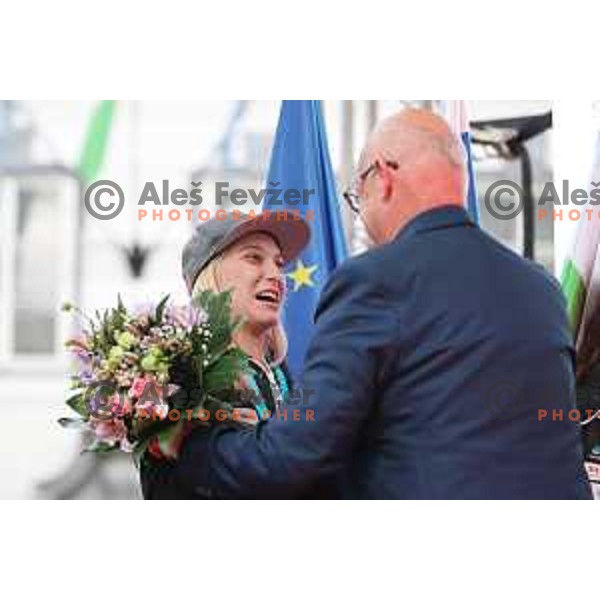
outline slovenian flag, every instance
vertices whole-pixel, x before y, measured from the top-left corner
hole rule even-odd
[[[599,254],[600,232],[600,205],[586,207],[585,211],[592,209],[591,218],[587,219],[587,212],[581,211],[585,218],[580,221],[572,249],[565,262],[562,275],[562,288],[567,300],[567,307],[572,330],[576,340],[582,324],[598,299],[597,294],[591,293],[594,287],[600,285],[600,258]],[[600,133],[596,141],[595,163],[593,168],[591,182],[600,181]]]

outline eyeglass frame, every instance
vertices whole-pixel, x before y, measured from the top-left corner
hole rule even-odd
[[[358,193],[354,190],[354,186],[342,193],[352,212],[356,214],[360,213],[360,206],[362,202],[362,199]],[[371,173],[378,169],[381,161],[377,160],[367,167],[357,178],[360,183],[363,183]],[[386,160],[382,162],[387,166],[395,170],[399,169],[399,163],[395,161]]]

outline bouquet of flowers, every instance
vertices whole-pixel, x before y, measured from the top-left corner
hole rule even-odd
[[[167,295],[153,310],[131,313],[119,298],[117,307],[91,318],[71,304],[64,305],[62,310],[79,312],[88,323],[79,336],[65,343],[78,360],[78,368],[71,378],[71,395],[65,403],[79,416],[59,419],[61,426],[82,428],[85,433],[86,450],[100,452],[121,451],[133,453],[137,462],[145,450],[157,457],[175,458],[187,431],[193,426],[208,426],[214,420],[222,421],[235,418],[232,399],[236,397],[236,385],[247,369],[247,356],[232,344],[232,334],[240,322],[231,318],[231,296],[229,292],[217,293],[206,291],[195,298],[193,304],[186,308],[171,306]]]

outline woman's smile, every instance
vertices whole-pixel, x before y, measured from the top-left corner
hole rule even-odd
[[[220,265],[221,289],[233,289],[232,307],[235,314],[244,318],[249,326],[253,328],[263,329],[275,326],[278,322],[285,295],[285,285],[281,250],[275,241],[268,234],[257,233],[246,236],[225,253]]]

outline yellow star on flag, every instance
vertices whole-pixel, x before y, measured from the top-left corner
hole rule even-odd
[[[318,269],[318,265],[315,265],[308,267],[303,264],[302,260],[297,260],[296,269],[287,275],[294,281],[295,286],[293,291],[295,292],[299,290],[302,286],[313,287],[315,286],[315,282],[311,278],[313,273]]]

